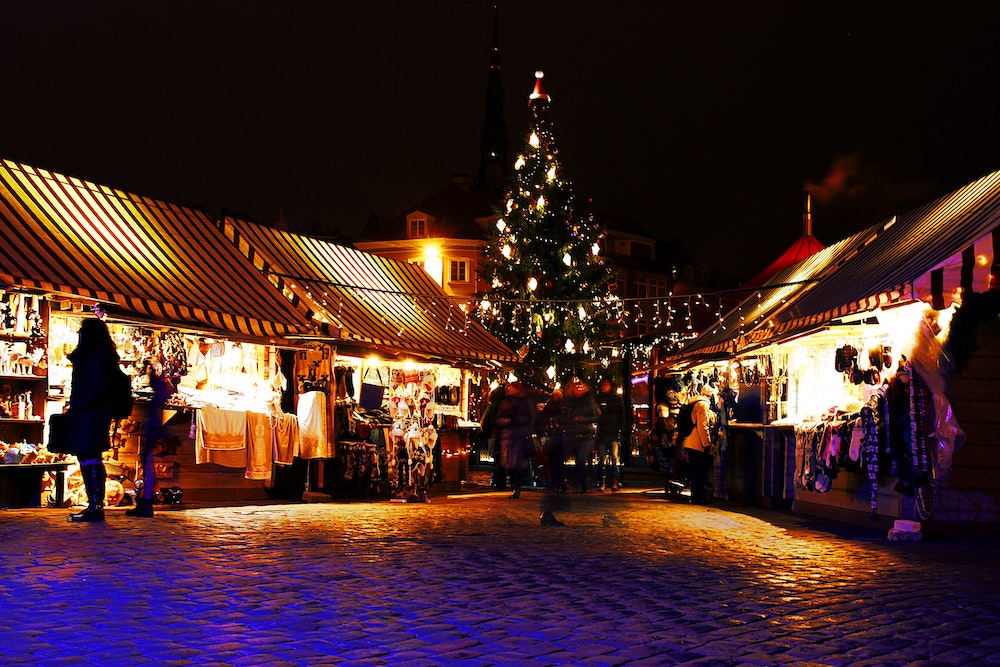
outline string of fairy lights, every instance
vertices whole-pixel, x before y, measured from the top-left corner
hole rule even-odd
[[[532,309],[547,311],[554,318],[590,318],[603,314],[617,323],[616,338],[597,342],[602,345],[621,345],[631,339],[641,347],[674,346],[690,341],[709,331],[734,329],[733,334],[739,336],[761,324],[766,311],[758,307],[766,293],[779,288],[796,286],[815,281],[808,280],[770,285],[765,288],[738,288],[702,293],[644,297],[623,297],[610,295],[586,301],[574,299],[511,298],[493,293],[475,297],[425,293],[376,287],[270,271],[270,275],[298,283],[312,303],[337,325],[342,327],[345,308],[359,307],[378,314],[382,323],[394,329],[397,337],[404,337],[409,329],[404,312],[386,312],[386,297],[396,300],[395,305],[409,304],[410,312],[441,322],[445,330],[458,332],[467,336],[481,325],[486,327],[501,309],[496,306],[510,306],[520,315],[507,324],[511,331],[520,332],[526,344],[532,337]],[[736,301],[736,306],[726,310],[726,301]]]

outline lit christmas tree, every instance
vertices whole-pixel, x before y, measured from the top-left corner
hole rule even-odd
[[[536,72],[536,84],[528,102],[534,119],[525,145],[517,158],[495,229],[491,229],[481,265],[481,276],[490,289],[483,296],[478,314],[481,323],[522,357],[523,367],[518,374],[539,383],[561,379],[570,372],[591,378],[605,361],[607,350],[599,347],[617,336],[615,299],[609,291],[611,275],[600,254],[600,241],[604,234],[590,211],[576,203],[571,182],[565,178],[550,124],[545,116],[551,100],[542,87],[542,72]]]

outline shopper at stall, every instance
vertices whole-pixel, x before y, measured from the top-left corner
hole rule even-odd
[[[500,405],[494,425],[500,431],[501,457],[504,467],[508,473],[513,491],[510,497],[515,500],[520,497],[522,488],[527,479],[529,462],[533,447],[532,434],[536,416],[535,406],[528,397],[526,389],[521,382],[512,382],[507,385],[506,396]]]
[[[561,416],[561,422],[566,431],[569,450],[575,455],[575,476],[578,493],[587,493],[588,489],[587,481],[594,449],[594,431],[597,418],[597,408],[592,391],[582,380],[576,379],[569,386],[569,390],[563,401]]]
[[[67,411],[70,427],[70,453],[78,458],[88,499],[87,507],[82,511],[71,515],[71,520],[79,522],[103,521],[106,473],[101,454],[111,448],[110,435],[112,412],[110,397],[112,372],[117,372],[119,357],[106,325],[101,319],[89,318],[84,320],[80,328],[77,347],[66,356],[72,364],[70,404]]]
[[[149,387],[152,391],[152,399],[147,405],[147,411],[142,427],[139,450],[139,458],[143,472],[141,492],[136,498],[136,506],[125,511],[125,515],[148,518],[152,517],[156,481],[154,463],[154,454],[158,443],[166,434],[163,424],[163,409],[169,397],[173,394],[174,388],[162,365],[149,360],[145,362],[144,373],[148,379]]]
[[[481,422],[481,433],[493,462],[492,486],[498,490],[507,490],[507,474],[501,459],[500,436],[500,430],[496,427],[495,422],[500,405],[506,396],[506,388],[500,385],[490,393],[488,406],[484,412]]]
[[[598,393],[595,398],[599,411],[597,423],[596,442],[597,457],[596,462],[596,488],[602,492],[608,487],[613,492],[619,491],[620,461],[620,448],[624,424],[624,409],[622,400],[610,379],[603,379],[600,384]]]
[[[711,410],[710,403],[716,392],[710,385],[704,384],[697,395],[691,397],[688,402],[693,404],[690,416],[693,422],[693,429],[684,439],[682,445],[687,456],[692,504],[708,504],[707,485],[712,464],[711,447]],[[678,419],[683,419],[687,417],[686,411],[682,411]]]

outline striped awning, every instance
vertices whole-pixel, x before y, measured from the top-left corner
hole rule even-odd
[[[886,306],[922,300],[939,309],[949,306],[961,290],[981,292],[993,289],[994,233],[1000,220],[1000,171],[997,171],[911,212],[887,222],[877,230],[877,236],[868,243],[839,270],[793,302],[774,323],[779,330],[819,324]]]
[[[205,213],[5,160],[0,163],[0,286],[12,286],[109,305],[109,310],[135,319],[217,333],[269,339],[307,331],[310,324],[226,239]]]
[[[448,297],[441,287],[419,266],[390,259],[326,241],[279,230],[238,219],[226,218],[223,225],[224,233],[243,254],[312,319],[321,324],[331,339],[385,352],[402,352],[425,358],[439,358],[444,361],[516,361],[516,356],[505,346]]]
[[[657,368],[673,367],[709,359],[716,355],[735,355],[778,342],[839,320],[887,306],[923,301],[939,309],[949,306],[963,291],[980,292],[995,288],[997,224],[1000,220],[1000,170],[905,215],[874,226],[838,242],[778,274],[725,316],[722,323],[701,335],[685,349],[657,364]]]

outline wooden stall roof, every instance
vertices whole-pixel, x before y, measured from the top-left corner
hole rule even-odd
[[[270,338],[305,332],[311,324],[231,245],[205,213],[3,159],[0,163],[0,284],[109,304],[111,309],[142,320],[254,338]]]
[[[323,325],[331,337],[342,344],[352,344],[383,352],[397,351],[425,358],[438,358],[445,361],[513,362],[517,356],[450,299],[440,286],[419,266],[382,257],[319,239],[267,227],[236,218],[226,218],[222,224],[225,235],[243,255],[265,274],[315,321]]]

